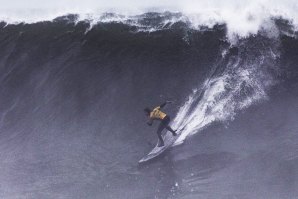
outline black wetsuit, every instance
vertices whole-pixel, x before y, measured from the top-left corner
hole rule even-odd
[[[176,136],[176,134],[174,130],[169,126],[170,121],[170,117],[167,115],[160,123],[157,130],[157,134],[160,141],[160,145],[164,145],[164,143],[163,139],[161,135],[162,131],[166,128],[168,130],[175,136]]]

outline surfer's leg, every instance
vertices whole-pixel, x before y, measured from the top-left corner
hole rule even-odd
[[[166,126],[166,129],[170,131],[173,135],[174,136],[178,135],[176,133],[177,130],[173,130],[170,126]]]
[[[159,147],[164,146],[164,142],[161,134],[163,129],[165,128],[164,124],[161,122],[159,125],[157,132],[157,133],[159,140],[159,144],[158,145]]]
[[[163,122],[165,126],[165,128],[173,134],[173,136],[174,136],[178,135],[176,134],[176,130],[174,130],[169,126],[170,120],[171,120],[169,116],[166,116],[165,120],[163,120]]]

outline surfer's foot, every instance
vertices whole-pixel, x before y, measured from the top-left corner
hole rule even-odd
[[[160,143],[159,142],[158,147],[163,147],[164,145],[164,143]]]
[[[177,136],[177,132],[176,134],[177,130],[176,130],[172,132],[173,136]]]

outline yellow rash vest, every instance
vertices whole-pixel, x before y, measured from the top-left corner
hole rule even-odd
[[[155,108],[154,108],[152,112],[150,114],[150,119],[163,120],[166,116],[166,114],[164,112],[160,111],[160,106],[159,106]]]

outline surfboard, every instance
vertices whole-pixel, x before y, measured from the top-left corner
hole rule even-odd
[[[140,160],[139,159],[139,163],[143,163],[150,160],[155,158],[163,153],[173,145],[178,138],[179,137],[179,133],[176,134],[178,134],[177,136],[173,136],[171,132],[167,131],[165,135],[163,137],[164,142],[164,146],[162,147],[158,147],[158,141],[155,147],[145,156]]]

